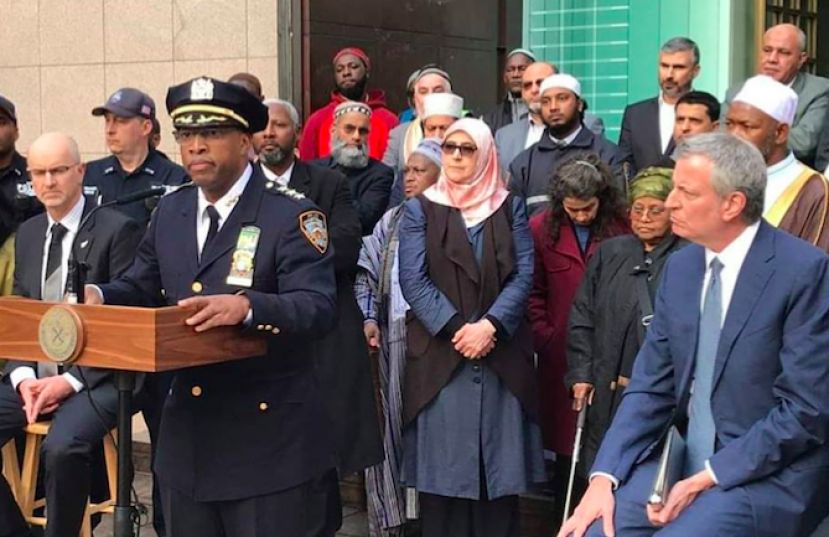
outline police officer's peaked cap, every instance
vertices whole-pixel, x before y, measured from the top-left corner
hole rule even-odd
[[[254,96],[242,87],[215,79],[203,76],[169,88],[166,99],[166,106],[176,129],[212,127],[234,127],[250,133],[254,133],[264,130],[268,121],[268,109]]]

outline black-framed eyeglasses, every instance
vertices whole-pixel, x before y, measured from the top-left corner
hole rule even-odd
[[[444,142],[441,146],[442,150],[445,155],[454,155],[458,150],[463,157],[470,157],[474,155],[478,149],[476,146],[469,144],[460,144],[453,142]]]

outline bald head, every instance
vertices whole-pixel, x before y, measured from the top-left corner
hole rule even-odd
[[[803,31],[795,25],[786,23],[777,25],[770,28],[764,33],[759,72],[767,75],[784,84],[791,83],[808,58],[806,51],[806,37]]]
[[[557,73],[556,66],[546,62],[536,62],[529,65],[524,71],[522,79],[522,99],[526,102],[531,113],[537,115],[540,113],[541,105],[540,85],[545,78]]]
[[[73,138],[63,133],[53,132],[41,135],[31,144],[27,156],[28,166],[36,196],[41,201],[52,218],[59,221],[72,209],[81,197],[84,172],[84,165],[81,161],[77,144]]]

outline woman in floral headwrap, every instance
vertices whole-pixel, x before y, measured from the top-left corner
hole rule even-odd
[[[589,401],[581,470],[584,474],[588,472],[605,432],[611,421],[629,379],[635,357],[641,345],[652,314],[652,304],[663,266],[671,253],[684,246],[685,242],[671,233],[670,214],[664,204],[671,187],[672,169],[651,167],[640,171],[630,184],[629,195],[631,227],[634,233],[604,241],[590,262],[570,312],[567,349],[568,371],[565,378],[568,388],[583,401]]]

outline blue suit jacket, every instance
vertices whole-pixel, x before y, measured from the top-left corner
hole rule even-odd
[[[247,330],[269,338],[266,355],[176,371],[164,409],[155,468],[166,484],[200,501],[222,501],[253,497],[290,488],[315,477],[334,466],[331,444],[322,410],[322,402],[313,377],[312,342],[322,337],[336,322],[336,290],[332,247],[322,253],[306,238],[300,227],[301,215],[317,208],[310,201],[283,194],[256,168],[241,197],[216,236],[199,257],[196,236],[197,188],[187,186],[161,199],[139,248],[133,266],[116,281],[100,286],[107,303],[133,305],[176,304],[178,300],[195,295],[234,293],[243,288],[226,283],[240,231],[244,226],[255,226],[261,231],[255,254],[252,286],[244,289],[252,305],[253,321]]]
[[[813,527],[826,512],[827,500],[816,493],[829,476],[829,449],[825,445],[829,412],[829,257],[817,249],[763,222],[743,264],[722,329],[715,365],[711,402],[718,442],[710,463],[721,488],[744,487],[751,500],[758,527],[770,535],[798,535],[797,528]],[[679,419],[685,416],[694,363],[705,262],[704,248],[692,244],[672,255],[666,266],[656,300],[655,317],[637,357],[631,382],[601,447],[592,471],[609,473],[624,483],[635,466],[649,456],[676,414]]]

